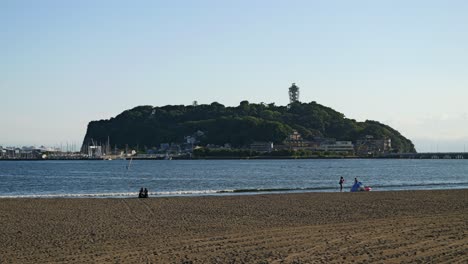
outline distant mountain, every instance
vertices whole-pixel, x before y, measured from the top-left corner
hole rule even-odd
[[[139,106],[123,112],[114,118],[107,120],[91,121],[88,126],[83,145],[91,142],[91,140],[105,144],[109,137],[111,146],[122,148],[126,145],[133,148],[139,146],[139,149],[157,147],[162,143],[183,142],[184,136],[188,136],[199,130],[205,133],[200,144],[213,144],[222,145],[229,142],[233,147],[247,146],[255,141],[271,141],[275,143],[282,143],[292,131],[296,130],[306,139],[318,137],[334,138],[338,140],[355,141],[368,135],[378,138],[390,138],[395,152],[416,152],[413,143],[393,128],[375,121],[357,122],[330,108],[313,102],[307,103],[296,102],[287,106],[277,106],[273,104],[252,104],[247,101],[243,101],[236,107],[226,107],[220,103],[214,102],[208,105],[169,105],[160,107],[146,106]]]

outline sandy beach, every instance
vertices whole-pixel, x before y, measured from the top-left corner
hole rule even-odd
[[[447,191],[419,191],[343,193],[262,194],[258,195],[203,197],[159,197],[142,199],[0,199],[0,263],[243,263],[468,263],[468,190],[452,190]]]

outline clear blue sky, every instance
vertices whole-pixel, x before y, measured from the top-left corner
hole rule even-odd
[[[301,101],[314,101],[331,107],[356,120],[378,120],[394,127],[415,143],[418,151],[461,151],[468,146],[468,1],[433,1],[429,0],[413,1],[253,1],[47,1],[0,0],[0,90],[2,110],[0,116],[0,145],[55,145],[75,142],[80,145],[89,121],[109,118],[137,105],[191,104],[195,99],[200,103],[218,102],[231,106],[243,101],[288,104],[287,88],[295,81],[301,89]]]

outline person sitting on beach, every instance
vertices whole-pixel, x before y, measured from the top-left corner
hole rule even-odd
[[[143,187],[142,187],[139,192],[138,198],[144,198],[144,192]]]
[[[148,191],[146,187],[144,190],[144,196],[142,197],[147,198],[148,198]]]

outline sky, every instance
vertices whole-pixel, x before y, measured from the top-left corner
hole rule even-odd
[[[2,109],[0,115],[0,146],[81,144],[89,121],[112,118],[125,110],[140,105],[156,106],[197,103],[206,104],[216,101],[227,106],[236,106],[241,101],[289,104],[288,88],[294,81],[300,88],[300,102],[316,101],[359,121],[377,120],[391,126],[413,141],[418,152],[453,151],[468,151],[468,1],[396,0],[259,1],[129,1],[107,0],[96,1],[0,0],[0,96]]]

